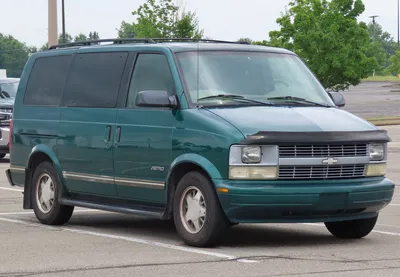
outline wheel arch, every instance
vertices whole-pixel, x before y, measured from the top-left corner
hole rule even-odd
[[[219,171],[209,160],[204,157],[197,154],[185,154],[175,159],[171,166],[167,176],[166,183],[166,192],[167,202],[164,214],[162,219],[171,219],[172,217],[173,203],[176,186],[184,175],[191,171],[198,171],[202,173],[213,183],[212,179],[222,179],[222,176]],[[215,186],[213,186],[214,192],[215,190]]]
[[[24,186],[23,209],[32,209],[31,196],[32,186],[31,182],[33,177],[34,172],[37,166],[43,162],[48,161],[53,165],[57,172],[57,173],[62,181],[62,170],[58,159],[54,151],[49,147],[45,145],[40,144],[35,146],[31,151],[27,160],[25,167],[25,179]]]

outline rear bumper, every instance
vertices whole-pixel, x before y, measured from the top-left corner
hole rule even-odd
[[[355,219],[372,217],[391,202],[395,187],[394,183],[385,178],[373,178],[347,181],[303,182],[253,182],[215,181],[217,187],[229,189],[227,193],[217,192],[222,207],[227,216],[232,222],[241,223],[249,223],[272,222],[276,223],[295,222],[323,222]]]

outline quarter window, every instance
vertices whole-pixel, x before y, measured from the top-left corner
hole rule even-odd
[[[63,88],[72,56],[70,55],[60,56],[44,57],[36,59],[29,78],[24,97],[24,104],[27,105],[54,106],[59,106],[61,102],[63,92]]]

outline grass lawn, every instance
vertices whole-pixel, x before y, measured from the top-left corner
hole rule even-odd
[[[393,76],[378,76],[372,77],[372,76],[367,78],[362,80],[362,81],[375,82],[400,82],[400,78]]]
[[[385,117],[380,117],[370,118],[366,118],[366,120],[373,124],[377,126],[394,125],[400,125],[400,116],[389,116]]]

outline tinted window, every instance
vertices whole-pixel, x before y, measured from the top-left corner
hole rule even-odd
[[[174,84],[172,75],[169,66],[167,59],[164,55],[160,54],[139,54],[138,58],[137,58],[133,74],[131,80],[127,104],[127,107],[134,107],[135,105],[136,97],[139,92],[147,90],[162,90],[166,91],[172,96]]]
[[[124,53],[112,52],[114,53],[97,53],[77,54],[71,66],[65,90],[65,98],[64,102],[66,106],[77,107],[115,107],[117,102],[118,92],[128,54]]]
[[[29,105],[46,105],[57,106],[61,103],[63,88],[72,56],[54,56],[52,57],[38,58],[34,64],[29,79],[26,89],[24,99],[24,104]]]

